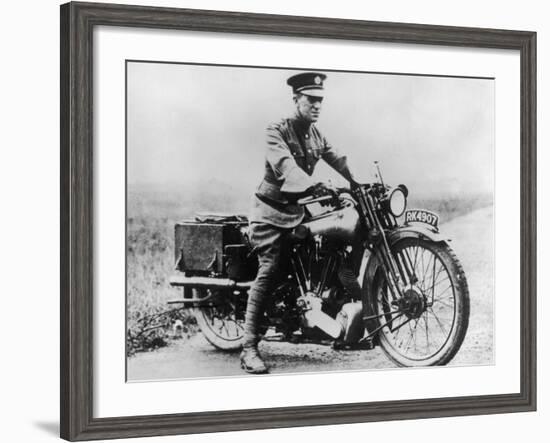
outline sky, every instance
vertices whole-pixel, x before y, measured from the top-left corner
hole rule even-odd
[[[129,185],[149,185],[193,190],[193,184],[199,183],[252,193],[262,178],[265,152],[265,130],[268,125],[295,113],[291,90],[285,80],[300,70],[292,69],[216,66],[162,63],[129,62],[127,73],[127,160]],[[482,79],[322,71],[327,75],[323,107],[317,126],[335,148],[348,156],[354,173],[365,181],[373,181],[373,160],[380,163],[384,180],[388,183],[405,183],[412,190],[422,194],[437,192],[463,193],[492,192],[494,175],[494,79]],[[331,179],[337,184],[344,184],[326,165],[318,165],[315,175],[321,180]]]

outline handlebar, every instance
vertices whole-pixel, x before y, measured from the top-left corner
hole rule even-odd
[[[336,191],[336,195],[330,195],[330,194],[315,198],[312,196],[308,196],[298,200],[296,204],[304,206],[310,204],[332,200],[336,200],[339,195],[343,193],[351,193],[351,190],[348,188],[342,187],[338,187],[333,189]]]
[[[332,200],[334,197],[330,195],[326,195],[319,197],[315,198],[311,196],[305,197],[301,199],[300,198],[297,202],[298,205],[306,205],[323,201]]]

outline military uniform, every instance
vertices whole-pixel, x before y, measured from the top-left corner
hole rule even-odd
[[[264,177],[256,192],[250,217],[250,221],[254,223],[266,223],[283,228],[292,228],[300,224],[304,216],[304,208],[292,202],[286,194],[301,194],[316,184],[311,177],[318,161],[323,159],[346,179],[351,180],[351,174],[348,168],[346,156],[339,155],[315,126],[295,116],[268,127],[267,132],[267,147]]]
[[[296,196],[304,194],[316,185],[311,176],[318,161],[323,159],[346,179],[351,180],[352,176],[348,168],[346,156],[338,154],[312,122],[306,120],[298,112],[294,117],[285,119],[267,128],[266,158],[263,178],[254,195],[250,217],[250,240],[258,255],[259,265],[257,276],[249,292],[245,324],[245,331],[241,363],[244,369],[253,373],[260,373],[268,371],[257,352],[258,332],[258,318],[262,311],[264,301],[277,281],[284,236],[290,229],[300,224],[305,215],[303,206],[296,204]],[[324,75],[316,73],[304,73],[291,77],[288,81],[294,92],[317,97],[322,96]],[[257,364],[247,364],[247,360],[250,356]]]

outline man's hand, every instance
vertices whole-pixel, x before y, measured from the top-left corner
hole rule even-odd
[[[315,198],[323,197],[324,196],[329,195],[329,191],[325,183],[319,182],[313,186],[309,189],[309,193]]]
[[[310,192],[313,197],[316,198],[327,196],[331,196],[333,199],[337,199],[338,194],[337,190],[331,185],[323,182],[319,182],[310,188]],[[327,200],[325,204],[331,204],[331,200]],[[323,205],[324,202],[319,202]]]

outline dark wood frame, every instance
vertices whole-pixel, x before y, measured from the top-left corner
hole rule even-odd
[[[61,437],[70,441],[82,440],[228,431],[434,417],[531,411],[536,410],[536,33],[531,32],[303,17],[88,3],[69,3],[61,6],[61,258]],[[93,418],[93,333],[92,311],[93,297],[93,237],[92,52],[93,27],[98,25],[222,32],[439,45],[485,48],[513,49],[519,51],[521,60],[521,266],[520,314],[521,318],[521,393],[512,394],[346,404],[161,415]]]

